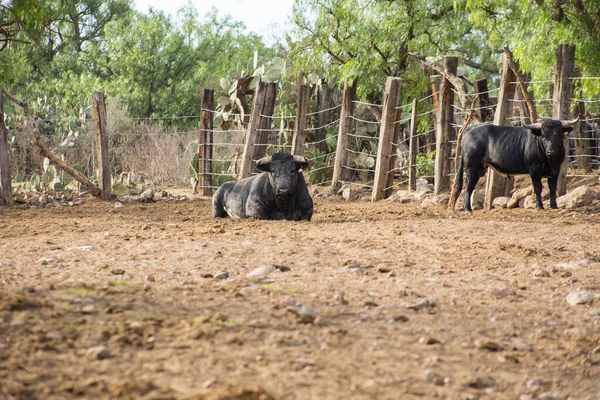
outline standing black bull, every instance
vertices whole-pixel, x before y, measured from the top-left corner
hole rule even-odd
[[[458,181],[456,198],[462,189],[463,169],[467,171],[467,185],[464,197],[464,211],[472,211],[470,199],[473,191],[478,181],[485,173],[485,168],[491,167],[500,173],[509,175],[524,174],[530,174],[536,196],[536,209],[543,209],[541,193],[542,189],[541,177],[547,177],[550,194],[550,207],[557,209],[556,194],[557,183],[560,167],[565,157],[564,138],[573,128],[574,121],[547,120],[542,123],[533,124],[522,127],[513,127],[490,125],[475,125],[463,135],[459,169],[456,177]]]
[[[269,157],[258,160],[256,164],[258,169],[265,172],[258,175],[244,179],[238,182],[226,182],[217,190],[213,197],[213,218],[221,218],[225,217],[282,220],[310,220],[313,213],[313,202],[301,171],[308,167],[305,157],[285,153],[276,153]]]

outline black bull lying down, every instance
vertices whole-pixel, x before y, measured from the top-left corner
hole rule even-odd
[[[263,172],[258,175],[244,179],[238,182],[226,182],[214,194],[212,202],[213,209],[212,214],[213,218],[222,218],[226,217],[279,220],[305,220],[310,221],[313,213],[313,202],[301,171],[308,167],[305,157],[284,153],[276,153],[269,157],[262,158],[256,162],[257,168]]]
[[[536,209],[543,209],[541,193],[542,189],[541,178],[546,176],[550,192],[550,207],[556,209],[556,188],[561,165],[565,157],[564,138],[573,129],[573,125],[577,120],[571,121],[546,120],[542,124],[538,123],[519,127],[498,126],[489,124],[477,125],[465,132],[462,141],[459,167],[456,178],[458,183],[455,194],[457,198],[462,188],[463,170],[466,170],[466,189],[464,197],[464,210],[471,212],[471,196],[480,177],[484,176],[486,167],[490,167],[503,174],[511,175],[522,174],[530,174],[536,197]]]

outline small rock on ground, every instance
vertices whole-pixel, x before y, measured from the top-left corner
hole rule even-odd
[[[569,304],[573,306],[583,304],[589,304],[593,303],[594,299],[593,295],[587,292],[583,291],[579,291],[577,292],[572,292],[567,295],[566,300]]]

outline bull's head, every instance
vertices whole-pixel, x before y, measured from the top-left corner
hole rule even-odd
[[[269,173],[269,181],[277,197],[282,199],[295,194],[299,176],[303,169],[308,168],[308,164],[305,158],[301,156],[293,155],[289,153],[276,153],[269,157],[265,157],[257,161],[256,165],[258,169]]]
[[[573,129],[573,125],[579,120],[577,119],[570,121],[549,120],[539,123],[524,125],[525,128],[530,130],[532,134],[541,137],[547,156],[552,157],[561,154],[564,148],[564,139]]]

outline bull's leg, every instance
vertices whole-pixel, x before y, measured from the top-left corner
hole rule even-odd
[[[479,178],[479,172],[477,168],[466,168],[466,187],[464,195],[464,211],[472,212],[471,201],[471,197],[474,190],[478,182]]]
[[[550,208],[554,209],[558,209],[557,201],[556,200],[556,196],[558,177],[549,177],[547,180],[550,193]]]
[[[212,218],[224,218],[228,217],[228,215],[225,209],[224,210],[223,201],[224,201],[223,196],[223,190],[217,190],[212,200]]]
[[[533,185],[536,198],[536,209],[539,210],[543,210],[543,205],[541,193],[542,191],[542,186],[541,177],[536,175],[536,176],[532,175],[531,177]]]

